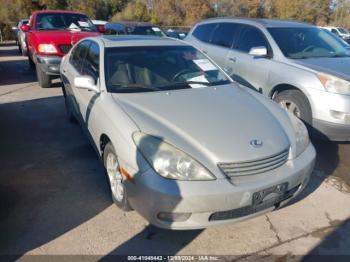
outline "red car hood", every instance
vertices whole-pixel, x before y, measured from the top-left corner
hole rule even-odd
[[[53,44],[57,46],[60,45],[72,44],[73,45],[81,39],[84,38],[88,37],[97,36],[101,34],[97,32],[82,32],[62,31],[43,31],[41,32],[36,32],[37,42],[42,43]]]

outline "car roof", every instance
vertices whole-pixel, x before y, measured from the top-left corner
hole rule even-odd
[[[73,14],[77,14],[86,15],[83,13],[75,11],[63,10],[52,10],[46,9],[48,10],[38,10],[33,12],[33,14],[37,14],[50,13],[60,13]]]
[[[139,26],[137,27],[148,26],[155,26],[151,23],[146,22],[130,21],[118,21],[116,22],[109,22],[108,24],[112,25],[115,24],[122,24],[129,27],[134,27]]]
[[[111,36],[106,35],[97,37],[99,39],[103,42],[106,48],[115,47],[123,47],[144,46],[190,46],[190,45],[182,41],[166,37],[149,36],[137,35],[123,35]]]
[[[271,19],[258,19],[252,18],[232,17],[221,17],[217,18],[211,18],[204,21],[217,21],[215,22],[227,21],[241,23],[254,24],[258,24],[262,26],[267,28],[270,27],[312,27],[312,25],[303,22],[292,20]]]

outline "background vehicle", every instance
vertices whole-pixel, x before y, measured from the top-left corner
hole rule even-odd
[[[222,18],[220,19],[210,19],[202,22],[195,26],[188,36],[186,40],[207,54],[226,70],[235,80],[241,84],[260,91],[300,118],[310,126],[314,127],[312,131],[323,138],[340,141],[350,141],[350,53],[343,43],[340,43],[337,37],[316,27],[303,23],[278,20]]]
[[[179,30],[171,29],[169,29],[165,32],[168,37],[171,37],[177,39],[183,39],[187,36],[188,32],[183,31]]]
[[[28,23],[29,20],[27,19],[21,19],[17,25],[17,26],[12,27],[12,31],[13,31],[16,42],[16,43],[18,46],[19,52],[24,55],[26,55],[27,49],[26,43],[25,40],[25,31],[24,33],[21,29],[21,26]]]
[[[105,34],[108,35],[123,35],[127,34],[136,35],[143,35],[162,36],[166,36],[166,35],[159,27],[155,26],[150,23],[140,22],[110,22],[105,25]]]
[[[90,136],[98,153],[103,159],[110,183],[113,200],[121,208],[126,210],[135,209],[149,221],[160,227],[175,229],[194,229],[238,220],[269,211],[285,204],[303,190],[309,179],[315,160],[315,149],[309,140],[306,127],[301,121],[258,93],[234,84],[225,73],[198,50],[182,41],[164,38],[141,36],[122,36],[116,37],[104,36],[80,41],[63,60],[60,69],[67,111],[70,119],[77,119]]]
[[[86,15],[77,12],[54,10],[34,11],[28,24],[20,27],[26,34],[29,61],[31,66],[36,68],[39,84],[44,88],[50,87],[51,83],[51,78],[55,76],[59,76],[59,67],[62,56],[64,56],[76,42],[85,37],[99,35],[97,29]]]
[[[340,27],[322,27],[325,29],[333,33],[341,38],[345,41],[349,43],[350,41],[350,34],[347,29]]]

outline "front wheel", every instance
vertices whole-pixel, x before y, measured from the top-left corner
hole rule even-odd
[[[105,147],[103,155],[104,164],[109,181],[112,198],[113,202],[120,208],[125,211],[129,211],[132,210],[128,202],[126,189],[125,185],[125,181],[120,171],[119,163],[113,146],[110,141]]]
[[[300,91],[298,90],[293,89],[289,90],[286,90],[279,93],[274,97],[274,101],[291,113],[305,122],[306,124],[311,125],[312,121],[312,114],[310,105],[308,100],[304,94]]]
[[[50,88],[51,86],[51,77],[41,70],[41,69],[37,64],[36,66],[36,71],[39,84],[42,88]]]

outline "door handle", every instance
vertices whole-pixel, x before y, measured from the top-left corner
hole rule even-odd
[[[230,57],[229,60],[230,61],[235,63],[237,60],[235,57]]]

